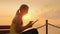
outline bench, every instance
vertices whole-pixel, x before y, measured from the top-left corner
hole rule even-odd
[[[10,26],[8,25],[1,25],[0,28],[0,34],[8,34],[10,31]],[[20,33],[23,34],[38,34],[38,33],[37,29],[33,29]]]
[[[0,25],[0,34],[5,34],[10,32],[10,25]]]

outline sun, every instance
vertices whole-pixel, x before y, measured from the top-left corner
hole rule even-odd
[[[27,14],[23,16],[23,19],[30,19],[30,14]]]

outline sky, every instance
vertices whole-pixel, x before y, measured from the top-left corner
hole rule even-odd
[[[29,21],[33,20],[31,21],[34,21],[39,18],[39,21],[36,23],[35,23],[33,27],[36,27],[40,25],[40,26],[44,24],[45,24],[45,20],[48,19],[49,23],[59,26],[60,26],[60,0],[0,0],[0,25],[11,25],[13,19],[16,13],[16,12],[22,4],[27,4],[29,7],[28,15],[29,13],[28,19],[23,18],[23,20],[25,23],[24,22],[25,26]],[[56,34],[58,33],[59,34],[58,30],[59,32],[60,30],[58,29],[54,32],[57,32],[52,34]],[[50,26],[49,29],[56,30],[54,28]],[[42,28],[41,32],[44,32],[45,33],[46,32],[42,31],[46,29]],[[42,33],[40,33],[42,34],[44,33]],[[51,34],[53,33],[49,33]],[[51,28],[50,29],[50,27],[51,27]],[[39,30],[40,32],[40,29]],[[49,30],[49,32],[50,32],[50,31]]]

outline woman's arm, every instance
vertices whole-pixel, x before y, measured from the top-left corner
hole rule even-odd
[[[34,21],[30,21],[29,24],[25,25],[27,26],[22,26],[21,29],[23,31],[26,29],[30,28],[30,26],[31,28],[33,24],[31,23]]]
[[[25,25],[27,26],[23,26],[19,23],[16,23],[16,28],[18,32],[21,32],[31,27],[32,27],[32,21],[30,21],[29,24]]]

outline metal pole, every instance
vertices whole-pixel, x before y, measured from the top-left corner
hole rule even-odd
[[[46,20],[46,34],[48,34],[48,20]]]

